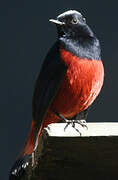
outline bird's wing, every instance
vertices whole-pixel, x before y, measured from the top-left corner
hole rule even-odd
[[[66,66],[61,61],[59,53],[59,46],[57,42],[56,42],[52,48],[50,50],[45,59],[38,78],[36,82],[33,98],[32,105],[33,119],[39,128],[41,126],[43,119],[44,119],[49,107],[50,107],[51,103],[57,92],[60,86],[60,84],[64,78],[64,76],[66,72]]]

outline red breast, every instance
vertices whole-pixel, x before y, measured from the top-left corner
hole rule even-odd
[[[46,126],[50,123],[56,122],[60,119],[53,113],[53,111],[57,111],[65,117],[70,118],[74,116],[78,113],[86,109],[91,105],[98,95],[102,87],[104,78],[104,69],[103,64],[101,60],[93,60],[85,59],[87,58],[82,59],[65,50],[61,48],[60,49],[60,53],[62,61],[66,64],[67,68],[67,72],[64,80],[63,81],[61,86],[47,114],[45,119],[44,126]]]

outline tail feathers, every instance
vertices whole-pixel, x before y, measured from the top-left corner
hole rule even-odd
[[[27,168],[29,164],[29,160],[31,159],[31,155],[27,155],[23,157],[20,157],[18,158],[13,166],[10,171],[9,180],[21,180],[21,179],[25,174]]]
[[[35,125],[34,121],[32,119],[32,124],[30,133],[27,139],[22,151],[24,155],[29,155],[33,153],[36,149],[36,148],[38,145],[39,140],[43,130],[44,126],[41,126],[38,133],[36,132]]]
[[[32,124],[30,133],[27,139],[22,151],[24,154],[24,155],[28,155],[32,154],[33,150],[34,150],[35,138],[35,124],[33,120],[32,123]]]
[[[41,125],[41,127],[38,134],[37,135],[36,137],[35,132],[35,124],[33,120],[32,123],[32,124],[30,133],[22,150],[18,158],[13,166],[10,171],[10,173],[9,180],[21,180],[21,179],[25,174],[27,168],[29,164],[29,160],[32,158],[32,154],[37,146],[39,141],[39,139],[42,133],[43,128]],[[37,136],[37,140],[36,138]]]

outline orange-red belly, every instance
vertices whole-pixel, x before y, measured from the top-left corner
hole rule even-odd
[[[65,117],[70,118],[77,114],[78,113],[88,108],[93,102],[98,95],[102,87],[104,78],[104,70],[103,65],[101,60],[94,60],[82,59],[77,57],[73,55],[69,52],[62,49],[60,49],[60,51],[61,57],[63,61],[67,66],[67,71],[65,77],[57,94],[47,114],[44,122],[44,126],[49,125],[47,124],[54,122],[56,122],[60,119],[52,112],[56,111],[63,115]]]

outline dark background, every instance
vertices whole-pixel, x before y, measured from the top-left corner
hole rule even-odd
[[[40,69],[40,66],[49,48],[54,42],[56,38],[56,28],[48,22],[48,18],[54,18],[61,13],[70,9],[75,9],[81,12],[86,18],[88,23],[94,31],[100,40],[102,48],[102,57],[105,68],[105,81],[104,86],[100,95],[92,107],[87,121],[118,121],[117,115],[118,97],[118,85],[117,81],[118,75],[118,21],[118,1],[110,1],[106,0],[102,1],[94,0],[66,0],[54,1],[42,0],[44,1],[37,0],[33,1],[27,0],[14,0],[7,1],[5,0],[0,2],[0,123],[0,143],[1,141],[0,150],[0,180],[4,180],[8,179],[8,172],[23,144],[30,128],[32,117],[32,100],[33,88],[36,77]]]

